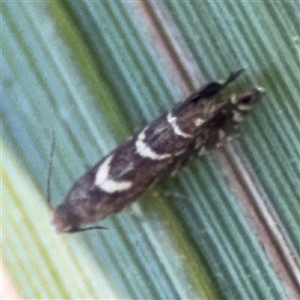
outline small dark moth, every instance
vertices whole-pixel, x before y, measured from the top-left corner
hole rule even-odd
[[[212,82],[203,86],[184,101],[177,104],[170,112],[163,114],[130,139],[126,141],[105,157],[75,183],[69,192],[64,202],[55,209],[53,222],[58,232],[71,233],[102,227],[94,227],[82,228],[81,225],[103,219],[112,213],[116,213],[135,200],[152,184],[171,175],[186,164],[191,159],[221,145],[230,136],[237,124],[241,122],[251,108],[262,99],[263,89],[256,87],[224,98],[217,95],[228,84],[236,79],[245,70],[242,69],[230,74],[226,82]]]

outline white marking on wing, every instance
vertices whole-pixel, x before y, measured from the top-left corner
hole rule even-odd
[[[218,139],[221,141],[224,139],[226,134],[225,134],[224,130],[220,129],[218,132]]]
[[[145,142],[145,132],[147,128],[147,127],[139,134],[135,143],[136,149],[137,152],[140,156],[149,158],[155,160],[162,160],[171,157],[171,154],[168,153],[164,154],[159,154],[152,150]]]
[[[109,193],[121,192],[129,189],[132,187],[132,182],[128,181],[120,181],[120,182],[112,180],[113,179],[109,179],[105,181],[99,186],[103,191]]]
[[[198,152],[198,155],[201,156],[207,153],[207,150],[205,146],[203,146],[203,148],[202,146]]]
[[[232,104],[236,104],[237,102],[237,98],[236,94],[233,94],[230,98],[230,100]]]
[[[198,137],[196,140],[195,149],[196,149],[200,148],[203,142],[201,137]]]
[[[256,87],[256,88],[259,92],[263,93],[267,92],[266,91],[263,87],[257,86]]]
[[[239,103],[238,108],[239,110],[243,111],[247,111],[251,109],[251,106],[250,105],[240,104]]]
[[[95,179],[95,185],[100,186],[104,181],[108,179],[110,167],[110,164],[113,157],[114,156],[110,155],[104,161],[98,168]]]
[[[205,121],[202,119],[201,118],[197,118],[194,122],[195,126],[198,127],[202,125]]]
[[[241,113],[235,110],[233,110],[233,120],[236,122],[241,122],[243,119],[243,117]]]
[[[167,116],[167,121],[169,122],[173,129],[175,134],[178,135],[179,135],[186,138],[192,138],[193,136],[182,131],[178,125],[177,122],[177,118],[173,116],[172,115],[170,111]]]
[[[182,149],[184,150],[181,150],[177,152],[173,155],[178,156],[179,156],[183,154],[186,150],[187,149]]]
[[[116,181],[112,179],[109,179],[109,175],[111,160],[112,162],[113,155],[110,155],[110,156],[106,158],[104,162],[100,165],[97,171],[95,178],[95,185],[102,190],[108,193],[120,192],[126,190],[127,190],[132,187],[132,182],[128,181]]]

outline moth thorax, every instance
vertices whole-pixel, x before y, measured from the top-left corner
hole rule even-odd
[[[63,203],[56,208],[54,212],[54,215],[52,223],[56,228],[56,231],[60,233],[75,232],[79,228],[81,221],[80,223],[80,218],[76,215],[74,210],[70,204],[68,203]]]

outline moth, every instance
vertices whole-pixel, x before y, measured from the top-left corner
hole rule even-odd
[[[264,92],[262,88],[254,87],[227,97],[220,96],[221,90],[243,73],[244,68],[230,74],[226,81],[214,81],[204,85],[184,101],[177,104],[172,110],[163,114],[139,132],[134,135],[102,159],[84,175],[76,181],[62,204],[55,208],[53,222],[58,233],[72,233],[97,228],[105,228],[100,226],[83,228],[83,225],[101,220],[111,214],[116,213],[135,200],[146,191],[148,187],[159,180],[166,178],[184,166],[192,159],[222,145],[234,130],[237,124],[241,122],[248,113],[252,106],[261,101]]]

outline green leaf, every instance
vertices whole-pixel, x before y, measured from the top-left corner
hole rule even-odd
[[[3,263],[22,299],[296,299],[299,291],[299,167],[299,72],[300,50],[299,21],[296,2],[192,1],[61,1],[17,2],[5,1],[1,3],[2,45],[2,180],[3,206],[2,223]],[[128,209],[101,222],[107,231],[93,231],[69,235],[58,235],[51,224],[52,212],[47,208],[46,193],[52,135],[54,131],[56,143],[52,184],[52,201],[55,206],[62,202],[73,182],[102,157],[139,129],[210,80],[221,79],[241,67],[247,67],[247,73],[230,89],[241,90],[258,83],[267,90],[265,98],[241,125],[232,143],[192,163],[176,177],[155,187]]]

